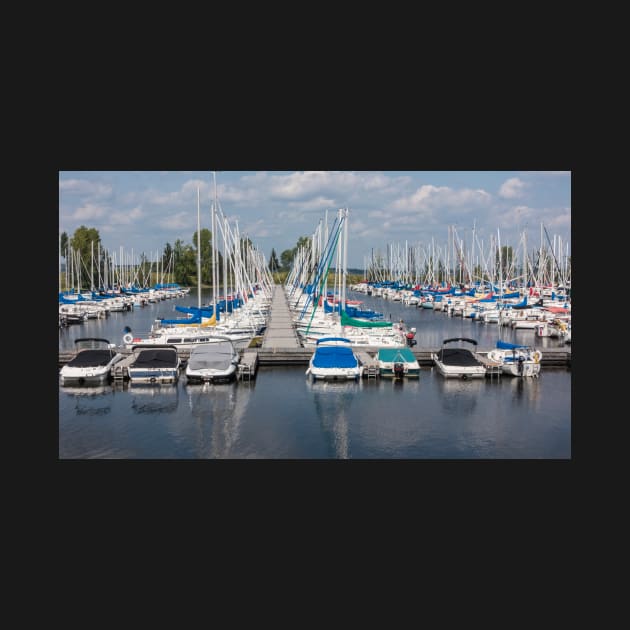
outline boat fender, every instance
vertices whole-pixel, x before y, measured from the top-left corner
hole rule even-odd
[[[539,363],[541,359],[541,355],[540,351],[536,350],[537,351],[534,351],[533,355],[532,355],[535,362],[535,363]]]
[[[132,343],[134,338],[133,338],[132,334],[128,333],[123,336],[123,342],[126,344],[130,344]]]

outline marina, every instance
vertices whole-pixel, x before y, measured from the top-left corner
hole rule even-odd
[[[301,347],[294,325],[290,316],[285,294],[281,286],[276,284],[270,309],[270,318],[260,346],[240,350],[241,362],[247,356],[248,365],[256,367],[252,370],[250,366],[247,373],[254,376],[258,365],[307,365],[313,353],[312,348]],[[564,344],[553,347],[550,340],[545,346],[541,362],[542,367],[571,367],[571,349]],[[434,365],[433,355],[439,351],[439,344],[429,347],[421,347],[415,346],[409,349],[420,365],[425,367]],[[400,303],[393,303],[393,307],[399,315],[409,318],[411,312],[415,317],[426,314],[411,307],[406,307]],[[366,346],[361,348],[362,363],[367,364],[375,358],[379,350],[379,346]],[[76,355],[76,350],[65,347],[60,347],[58,364],[60,368]],[[183,361],[187,360],[190,353],[189,348],[178,348],[178,354]],[[130,354],[131,350],[123,345],[117,347],[116,351],[124,355]],[[493,349],[494,345],[487,344],[479,348],[479,353],[486,353]],[[376,302],[375,298],[364,296],[366,302]],[[133,313],[124,313],[123,318],[131,317]],[[98,326],[103,327],[107,322],[101,321]],[[451,320],[451,324],[456,324],[457,320]],[[191,301],[189,297],[183,301]],[[110,333],[115,337],[114,330]],[[71,330],[66,328],[64,332]]]
[[[571,276],[569,243],[540,224],[539,246],[528,245],[528,230],[504,214],[510,238],[502,237],[499,228],[486,239],[473,220],[471,239],[451,224],[438,239],[407,241],[407,231],[427,227],[418,218],[440,207],[424,203],[435,194],[453,203],[448,187],[424,186],[392,201],[381,227],[382,210],[352,216],[348,207],[326,212],[310,235],[298,237],[297,246],[266,257],[239,226],[239,218],[226,217],[219,202],[216,172],[212,172],[213,188],[201,179],[186,181],[180,192],[154,198],[181,203],[172,223],[191,229],[190,194],[196,188],[197,214],[192,246],[181,239],[149,254],[101,249],[99,231],[81,225],[72,238],[60,233],[59,306],[59,457],[65,459],[566,459],[571,457]],[[350,240],[393,230],[406,239],[364,255],[363,265],[349,268]],[[313,209],[325,199],[322,172],[268,180],[263,172],[255,180],[283,183],[273,194],[294,196],[297,182],[310,183],[322,196],[310,200]],[[503,205],[531,190],[519,177],[499,180],[494,196]],[[109,192],[108,186],[90,188],[82,179],[66,179],[60,188],[80,196],[87,190]],[[277,210],[276,229],[300,216],[299,204],[287,203]],[[402,190],[412,178],[379,176],[368,185]],[[473,188],[460,197],[488,204],[493,195]],[[228,200],[246,199],[238,188],[221,187]],[[202,190],[210,209],[209,230],[202,219]],[[144,214],[142,204],[128,209],[130,222]],[[269,236],[273,231],[260,222],[259,233]],[[244,177],[239,184],[247,188],[254,180]],[[570,212],[552,225],[565,225]],[[79,217],[68,208],[68,220]]]
[[[418,345],[410,349],[420,364],[419,377],[411,379],[380,378],[375,349],[360,348],[355,351],[365,369],[359,382],[312,382],[304,375],[313,349],[284,346],[291,336],[286,330],[276,339],[283,339],[280,346],[266,348],[259,337],[256,347],[241,349],[237,379],[230,383],[188,383],[183,373],[175,384],[136,385],[122,379],[96,386],[59,386],[59,457],[73,459],[321,459],[530,459],[571,457],[571,390],[570,349],[557,338],[536,336],[533,331],[505,330],[505,336],[522,342],[525,338],[543,353],[540,377],[532,379],[506,377],[465,380],[442,378],[430,358],[446,337],[471,335],[478,339],[480,351],[493,349],[497,325],[446,316],[441,312],[392,301],[386,307],[387,314],[417,328]],[[158,302],[65,328],[59,331],[59,365],[75,354],[74,338],[93,336],[118,341],[126,324],[137,330],[148,329],[155,317],[167,315],[173,304]],[[382,298],[362,295],[365,307],[383,309]],[[195,302],[195,296],[190,294],[178,299],[183,304]],[[275,330],[272,307],[268,329]],[[185,363],[188,354],[181,350],[177,352]],[[211,294],[205,289],[204,300]],[[117,348],[123,354],[131,351]]]

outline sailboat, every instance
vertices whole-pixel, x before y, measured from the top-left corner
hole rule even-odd
[[[191,351],[194,347],[214,341],[216,334],[217,319],[215,298],[211,313],[201,308],[201,244],[199,187],[197,193],[197,271],[198,303],[196,313],[189,313],[188,317],[172,319],[157,319],[153,324],[150,335],[144,338],[134,336],[131,329],[127,326],[124,330],[123,343],[126,348],[130,349],[140,345],[157,346],[164,345],[173,346],[177,349]],[[233,336],[232,341],[239,348],[245,347],[249,343],[251,336],[242,334]]]
[[[542,354],[540,350],[534,349],[529,346],[516,344],[499,340],[496,343],[496,348],[488,351],[488,359],[500,364],[503,373],[511,376],[524,377],[535,377],[539,376],[541,365]]]

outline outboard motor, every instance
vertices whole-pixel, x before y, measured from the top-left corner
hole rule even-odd
[[[400,379],[404,377],[404,364],[399,362],[395,362],[393,368],[393,372],[394,378],[396,378]]]

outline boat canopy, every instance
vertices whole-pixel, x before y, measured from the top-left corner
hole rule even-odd
[[[384,363],[403,362],[414,362],[416,359],[412,352],[409,348],[405,347],[406,348],[381,348],[378,352],[378,359]]]
[[[341,310],[341,315],[340,322],[342,326],[349,326],[363,328],[390,328],[393,326],[392,322],[382,321],[371,321],[356,319],[351,317],[347,314],[345,310]]]
[[[351,348],[346,346],[318,346],[313,356],[312,363],[313,367],[322,368],[354,368],[358,366],[358,361]]]
[[[516,344],[500,340],[499,339],[496,343],[496,348],[501,349],[506,349],[510,350],[527,348],[528,346]]]
[[[473,339],[469,338],[457,337],[459,338],[452,338],[446,339],[443,341],[443,345],[449,343],[453,342],[462,341],[470,343],[474,345],[477,345],[477,341]]]

